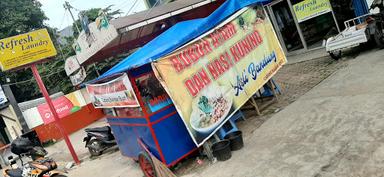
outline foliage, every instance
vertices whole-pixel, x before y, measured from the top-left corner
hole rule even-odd
[[[0,0],[0,6],[2,9],[0,12],[0,39],[28,32],[35,29],[44,28],[44,22],[47,18],[41,9],[41,4],[36,0]],[[26,82],[21,85],[12,85],[12,89],[18,101],[28,99],[31,97],[36,96],[37,90],[35,84],[32,82]],[[10,78],[11,82],[19,81],[23,81],[27,80],[32,79],[32,74],[30,69],[25,69],[15,72],[11,72],[1,73],[1,82],[4,83],[6,82],[6,78]]]
[[[41,4],[36,0],[1,0],[0,3],[1,10],[0,13],[0,39],[26,32],[36,29],[43,28],[44,26],[43,21],[47,19],[47,18],[40,8]]]
[[[28,32],[36,29],[47,28],[58,52],[57,56],[44,63],[38,65],[38,69],[49,93],[53,94],[61,91],[65,93],[69,93],[75,89],[72,85],[69,78],[64,71],[64,67],[65,59],[75,54],[72,45],[74,41],[74,37],[67,37],[64,45],[60,45],[57,41],[58,37],[58,30],[44,25],[44,22],[47,18],[41,9],[41,4],[36,0],[0,0],[0,6],[2,9],[0,12],[0,39]],[[38,98],[42,96],[32,75],[31,69],[27,68],[18,71],[0,72],[0,84],[7,84],[6,78],[9,78],[11,83],[11,87],[17,101],[21,102]],[[115,15],[120,14],[119,10],[111,12],[111,6],[104,9],[96,8],[84,11],[84,12],[89,18],[90,22],[96,19],[100,10],[104,10],[111,20]],[[98,67],[104,71],[112,66],[119,60],[111,59],[111,61],[104,62]],[[97,76],[95,69],[92,65],[87,67],[88,80],[93,79]],[[75,23],[81,24],[78,20]]]

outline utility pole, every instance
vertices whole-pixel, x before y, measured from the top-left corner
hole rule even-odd
[[[12,91],[10,87],[10,85],[3,85],[3,89],[4,93],[8,99],[10,105],[12,105],[14,111],[23,131],[23,133],[26,133],[30,131],[30,130],[26,122],[21,110],[20,109]]]
[[[73,8],[69,3],[68,1],[65,1],[65,4],[63,5],[66,10],[68,10],[74,22],[74,24],[79,34],[80,34],[81,31],[80,30],[76,23],[75,24],[76,21],[71,10]]]

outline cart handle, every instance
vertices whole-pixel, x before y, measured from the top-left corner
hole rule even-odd
[[[137,141],[138,143],[144,150],[145,151],[148,153],[153,154],[151,153],[150,153],[149,149],[147,147],[144,143],[141,138],[137,138]]]

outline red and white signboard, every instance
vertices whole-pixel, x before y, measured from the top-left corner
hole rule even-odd
[[[62,118],[72,113],[71,112],[71,111],[74,106],[72,102],[67,98],[64,96],[63,96],[53,100],[53,104],[58,114],[59,118]],[[51,111],[50,111],[49,107],[46,103],[38,106],[37,108],[44,122],[44,124],[48,124],[54,122],[55,120],[53,116]]]
[[[92,102],[96,108],[102,108],[125,107],[139,107],[138,101],[128,77],[127,74],[122,74],[122,75],[113,80],[106,83],[96,84],[88,84],[86,87]]]

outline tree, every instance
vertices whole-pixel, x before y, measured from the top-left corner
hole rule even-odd
[[[1,10],[0,13],[0,39],[26,32],[37,29],[45,27],[43,23],[47,18],[41,9],[41,4],[36,0],[1,0],[0,3]]]
[[[47,18],[41,9],[41,4],[36,0],[1,0],[0,3],[1,10],[0,13],[0,39],[28,32],[37,29],[45,27],[44,22]],[[22,86],[16,84],[11,87],[18,101],[24,101],[24,99],[28,99],[36,95],[37,91],[35,84],[32,82],[24,82]],[[12,82],[23,81],[32,79],[32,74],[30,69],[25,69],[15,72],[11,72],[1,73],[1,82],[4,83],[6,82],[6,78],[10,78]]]
[[[0,7],[2,8],[0,12],[0,39],[28,32],[36,29],[47,28],[53,41],[58,53],[57,56],[42,64],[38,65],[38,69],[49,93],[53,94],[60,91],[68,93],[74,90],[69,78],[64,71],[64,67],[65,59],[75,54],[72,45],[74,41],[74,37],[66,38],[67,42],[63,47],[57,41],[58,35],[57,30],[44,25],[44,22],[47,18],[41,9],[41,4],[36,0],[0,0]],[[11,82],[11,87],[17,101],[20,102],[35,99],[42,96],[33,77],[30,69],[26,68],[18,71],[6,72],[0,72],[0,80],[1,84],[7,83],[6,78],[9,78]],[[90,22],[94,21],[96,19],[101,8],[89,9],[91,10],[84,11],[89,18]],[[108,18],[112,19],[114,15],[119,14],[119,10],[111,12],[111,5],[104,9],[104,11],[107,12]],[[86,68],[89,75],[88,80],[95,78],[96,74],[93,67],[90,66]],[[102,70],[112,67],[110,64],[105,68],[103,64]]]

